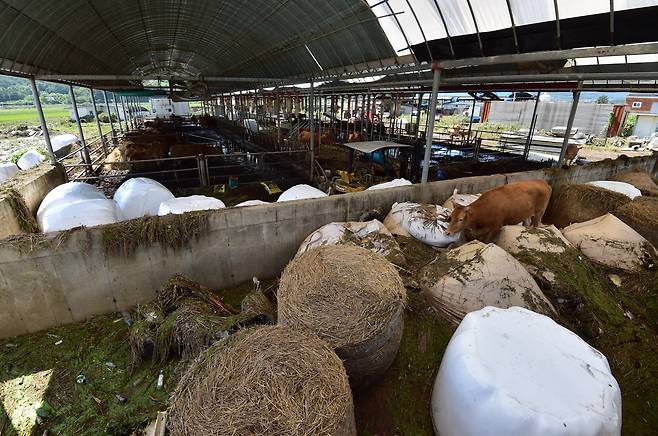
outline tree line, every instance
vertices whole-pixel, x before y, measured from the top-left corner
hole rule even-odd
[[[33,105],[33,100],[30,85],[28,80],[22,78],[0,75],[0,104],[25,105]],[[37,87],[43,104],[70,104],[68,86],[56,83],[37,81]],[[77,103],[83,104],[92,102],[88,89],[74,88]],[[102,102],[103,96],[100,91],[95,91],[95,97],[97,102]]]

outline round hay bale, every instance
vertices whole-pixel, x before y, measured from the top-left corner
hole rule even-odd
[[[265,326],[242,331],[217,343],[201,355],[185,373],[171,398],[168,423],[172,435],[321,435],[347,436],[356,435],[352,397],[344,367],[329,345],[315,336],[279,326]]]
[[[575,334],[549,318],[516,306],[505,310],[487,307],[466,316],[452,337],[443,356],[432,394],[432,418],[436,434],[441,436],[504,435],[544,436],[548,435],[579,436],[589,435],[606,436],[620,435],[622,424],[622,401],[620,387],[612,373],[606,357]]]
[[[615,215],[649,241],[654,247],[658,247],[658,198],[654,197],[639,197],[617,209],[614,213]]]
[[[552,225],[543,227],[527,227],[520,225],[512,225],[503,227],[496,241],[497,245],[507,252],[513,255],[530,251],[553,253],[564,253],[571,245],[568,240],[564,237],[556,227]]]
[[[627,171],[619,173],[610,178],[611,180],[625,182],[631,184],[641,191],[642,195],[649,196],[658,197],[658,186],[649,173],[639,170],[632,171]]]
[[[555,310],[531,276],[517,260],[498,246],[493,244],[484,244],[478,241],[474,241],[443,253],[419,272],[421,290],[428,295],[433,306],[454,323],[459,323],[467,313],[489,306],[504,308],[520,306],[548,315],[555,315]]]
[[[338,245],[359,246],[368,249],[385,257],[394,264],[404,268],[407,266],[405,257],[401,250],[399,245],[390,232],[379,220],[374,220],[363,222],[334,222],[323,226],[318,229],[305,238],[297,252],[297,256],[316,247],[328,245]]]
[[[574,223],[584,222],[612,212],[621,206],[632,200],[626,195],[595,186],[586,184],[568,184],[562,186],[554,192],[551,198],[548,215],[548,220],[558,228],[562,228]]]
[[[628,271],[640,271],[655,264],[656,251],[647,240],[632,228],[611,213],[585,222],[570,225],[562,230],[563,235],[587,257],[603,265]]]
[[[330,343],[344,362],[351,382],[354,386],[365,386],[385,372],[395,358],[402,338],[404,305],[406,301],[406,293],[401,279],[394,266],[383,257],[363,248],[346,246],[322,246],[302,254],[291,261],[282,274],[278,294],[278,320],[280,324],[311,331]]]

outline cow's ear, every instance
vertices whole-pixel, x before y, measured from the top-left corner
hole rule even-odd
[[[453,210],[456,211],[460,211],[465,208],[464,207],[463,205],[456,203],[454,203]]]

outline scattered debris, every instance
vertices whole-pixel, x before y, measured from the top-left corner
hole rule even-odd
[[[611,281],[615,286],[620,287],[622,283],[621,278],[616,274],[609,274],[609,276],[608,276]]]

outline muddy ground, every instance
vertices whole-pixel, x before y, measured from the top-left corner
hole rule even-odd
[[[119,314],[100,317],[86,323],[63,327],[0,342],[0,404],[12,417],[11,421],[0,418],[3,435],[30,434],[24,430],[39,416],[40,424],[32,427],[33,435],[49,428],[53,434],[129,434],[144,427],[157,411],[166,408],[167,400],[185,366],[174,358],[162,364],[147,362],[132,373],[128,369],[129,356],[128,329]],[[560,287],[539,281],[539,285],[558,310],[556,321],[572,330],[606,355],[622,390],[623,406],[623,433],[629,435],[655,434],[658,423],[658,413],[654,399],[658,396],[658,273],[654,270],[631,274],[596,265],[574,250],[558,257],[534,258],[522,255],[516,256],[523,262],[548,267],[558,274]],[[380,380],[368,388],[354,393],[356,421],[360,435],[429,435],[433,433],[430,412],[431,390],[445,349],[456,326],[436,313],[418,288],[416,272],[435,258],[437,251],[411,238],[397,237],[409,266],[401,271],[409,297],[405,314],[404,333],[399,352],[392,366]],[[243,297],[253,289],[253,283],[249,282],[238,287],[215,292],[226,302],[238,308]],[[165,388],[157,391],[156,382],[160,369],[165,375]],[[275,290],[276,280],[260,283],[271,291]],[[608,276],[613,273],[619,276],[622,285],[618,286]],[[86,375],[87,383],[77,385],[76,378],[81,374]],[[116,395],[126,398],[123,403]]]

